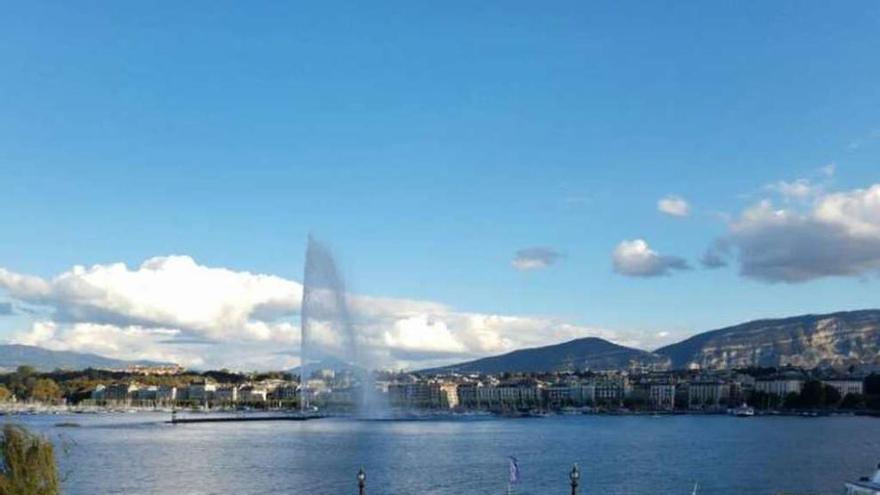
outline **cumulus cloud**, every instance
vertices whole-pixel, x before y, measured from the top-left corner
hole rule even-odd
[[[690,205],[686,200],[678,196],[670,195],[659,200],[657,204],[658,211],[671,216],[682,217],[688,216],[690,212]]]
[[[516,269],[522,271],[536,270],[546,268],[560,260],[563,256],[560,252],[548,247],[532,247],[517,251],[515,256],[512,262],[512,266]]]
[[[776,207],[771,200],[763,200],[747,209],[729,224],[729,233],[721,241],[736,252],[742,275],[764,281],[796,283],[830,276],[863,276],[880,271],[880,183],[867,188],[841,192],[820,194],[805,206]]]
[[[174,328],[210,339],[225,340],[231,337],[259,340],[289,340],[285,326],[272,324],[273,319],[292,314],[298,310],[302,292],[301,285],[275,276],[254,274],[199,265],[189,256],[168,256],[148,259],[133,271],[121,263],[86,267],[76,266],[50,280],[13,273],[0,268],[0,288],[5,288],[11,297],[22,301],[55,307],[54,320],[73,323],[80,322],[112,324],[118,326],[137,326]]]
[[[227,367],[235,369],[275,369],[299,365],[299,325],[302,284],[275,276],[205,266],[186,256],[153,257],[134,269],[120,263],[73,268],[49,279],[0,270],[0,286],[15,304],[33,304],[48,308],[46,312],[32,315],[33,323],[13,336],[12,341],[54,349],[96,353],[116,358],[170,361],[194,367]],[[599,336],[626,345],[639,345],[639,334],[575,325],[549,318],[461,312],[438,302],[354,295],[348,297],[358,350],[374,356],[377,367],[420,367],[451,363],[460,359],[505,352],[525,346],[542,345],[578,337]],[[339,335],[330,330],[332,323],[318,321],[316,338],[338,346]]]
[[[612,256],[614,272],[622,275],[638,277],[652,277],[668,275],[677,270],[686,270],[690,267],[685,260],[676,256],[662,255],[651,249],[645,240],[641,239],[622,241],[615,249]]]

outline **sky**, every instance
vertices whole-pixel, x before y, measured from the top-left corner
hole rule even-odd
[[[382,350],[385,365],[416,368],[592,335],[650,350],[706,330],[754,319],[879,307],[880,230],[880,3],[864,2],[446,2],[402,2],[304,4],[220,2],[29,2],[7,7],[0,26],[0,340],[126,358],[173,360],[190,366],[265,369],[298,365],[299,315],[305,245],[309,232],[331,246],[346,280],[362,345]]]

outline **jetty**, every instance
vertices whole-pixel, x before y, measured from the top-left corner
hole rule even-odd
[[[229,416],[200,416],[177,417],[174,413],[171,419],[165,423],[172,424],[209,423],[238,422],[271,421],[305,421],[323,418],[325,416],[317,415],[272,415],[252,414]]]

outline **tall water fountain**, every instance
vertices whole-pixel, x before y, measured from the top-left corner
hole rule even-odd
[[[310,235],[307,242],[301,311],[301,361],[300,372],[304,385],[316,363],[344,365],[353,369],[361,385],[362,392],[356,408],[360,416],[384,416],[388,408],[385,400],[376,391],[372,371],[375,367],[370,355],[357,338],[347,298],[346,289],[331,251],[323,244],[317,241]],[[300,403],[304,411],[307,406],[307,398]]]

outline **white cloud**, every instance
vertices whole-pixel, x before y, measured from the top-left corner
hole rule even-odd
[[[668,215],[679,217],[685,217],[689,215],[690,211],[690,205],[686,200],[678,196],[670,195],[658,200],[657,207],[659,211]]]
[[[258,275],[199,265],[189,256],[168,256],[148,259],[135,270],[131,270],[124,264],[95,265],[89,268],[78,266],[50,280],[16,274],[0,268],[0,288],[7,289],[11,297],[27,302],[49,305],[56,309],[55,319],[67,322],[107,323],[122,326],[132,325],[174,328],[210,339],[226,340],[232,338],[289,341],[285,326],[271,323],[273,319],[292,314],[298,310],[302,292],[300,284],[269,275]]]
[[[651,277],[668,275],[677,270],[688,270],[689,266],[685,260],[679,257],[662,255],[651,249],[645,240],[641,239],[622,241],[615,249],[612,254],[613,266],[615,272],[622,275],[638,277]]]
[[[807,179],[799,179],[789,182],[783,180],[769,186],[768,189],[778,193],[787,200],[804,200],[821,193],[821,187],[813,184]]]
[[[12,343],[37,346],[57,351],[66,351],[85,352],[122,359],[137,360],[167,361],[189,366],[200,366],[204,361],[196,354],[180,349],[169,349],[163,342],[178,335],[180,331],[167,329],[152,329],[135,326],[120,327],[106,324],[78,323],[71,325],[60,325],[52,321],[38,321],[33,323],[29,331],[19,333],[11,339]]]
[[[820,194],[812,201],[805,205],[777,207],[769,200],[761,201],[746,210],[730,224],[728,235],[719,241],[736,252],[744,276],[772,282],[801,282],[828,276],[863,276],[880,270],[880,183],[867,188],[835,193]]]
[[[525,271],[536,270],[546,268],[555,263],[563,257],[561,253],[549,247],[532,247],[517,251],[515,257],[511,263],[514,268],[521,271]]]
[[[108,357],[178,362],[187,366],[242,369],[274,369],[299,365],[299,313],[303,287],[299,283],[274,276],[203,266],[185,255],[152,258],[133,269],[120,263],[73,268],[47,280],[0,269],[0,286],[15,303],[41,304],[53,311],[12,337],[13,341],[54,349],[97,353]],[[640,335],[575,325],[549,318],[460,312],[437,302],[352,295],[348,299],[360,351],[375,357],[376,366],[424,367],[586,336],[599,336],[626,345],[638,345]],[[317,338],[330,347],[342,345],[330,322],[317,322]]]

